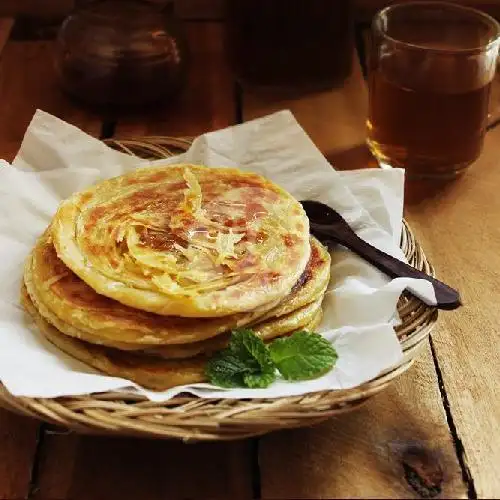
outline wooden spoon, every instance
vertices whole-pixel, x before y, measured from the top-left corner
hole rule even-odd
[[[392,278],[407,277],[427,280],[434,286],[437,303],[436,308],[447,310],[452,310],[462,306],[458,292],[444,283],[383,252],[359,237],[351,228],[342,216],[329,206],[317,201],[306,200],[301,203],[310,221],[310,229],[312,234],[325,244],[341,244]]]

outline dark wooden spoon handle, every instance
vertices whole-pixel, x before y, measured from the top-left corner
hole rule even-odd
[[[342,231],[338,234],[334,236],[329,232],[314,229],[313,224],[311,230],[321,241],[326,242],[328,241],[341,244],[363,258],[368,262],[392,278],[405,277],[424,279],[432,283],[434,287],[438,308],[446,310],[452,310],[461,306],[461,300],[458,292],[444,283],[428,275],[376,248],[359,237],[353,232]]]

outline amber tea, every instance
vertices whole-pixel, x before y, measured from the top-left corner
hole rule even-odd
[[[370,106],[368,122],[368,138],[369,146],[379,160],[392,166],[406,168],[408,175],[421,176],[445,176],[451,173],[460,171],[476,160],[480,154],[485,130],[489,99],[490,83],[475,89],[459,92],[455,92],[438,89],[409,88],[387,79],[382,71],[374,71],[370,77]]]
[[[494,19],[476,10],[454,4],[439,2],[406,2],[383,9],[375,18],[369,68],[369,111],[367,123],[369,147],[381,164],[405,168],[408,177],[449,177],[461,172],[478,158],[481,152],[487,122],[490,88],[495,72],[499,41],[500,27]]]

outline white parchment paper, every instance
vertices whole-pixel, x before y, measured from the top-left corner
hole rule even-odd
[[[36,240],[49,223],[61,200],[93,183],[151,164],[117,152],[73,126],[38,110],[27,131],[19,153],[12,165],[0,165],[0,379],[11,393],[17,396],[52,397],[116,390],[137,391],[156,401],[166,400],[181,392],[189,392],[202,397],[242,398],[296,395],[327,389],[351,388],[371,379],[400,361],[402,353],[393,328],[398,298],[405,287],[409,287],[430,304],[436,304],[433,289],[427,281],[406,279],[391,280],[348,251],[340,249],[332,254],[332,277],[324,303],[324,318],[319,331],[333,343],[339,355],[338,362],[331,372],[316,380],[296,383],[279,380],[267,389],[221,389],[205,384],[177,387],[164,392],[148,391],[126,380],[102,375],[67,356],[44,340],[18,302],[24,262]],[[394,256],[405,259],[398,245],[401,228],[404,176],[401,170],[370,170],[339,173],[332,168],[288,111],[283,111],[244,124],[199,136],[187,153],[160,163],[192,162],[213,166],[237,167],[262,174],[284,187],[298,199],[314,199],[329,204],[344,216],[361,237]]]

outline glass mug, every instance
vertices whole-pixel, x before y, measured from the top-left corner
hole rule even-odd
[[[388,7],[379,12],[373,20],[371,50],[369,58],[369,83],[368,146],[381,165],[405,168],[409,178],[444,178],[456,176],[477,159],[481,152],[487,123],[490,88],[495,72],[500,40],[500,25],[490,16],[471,8],[443,2],[406,2]]]

